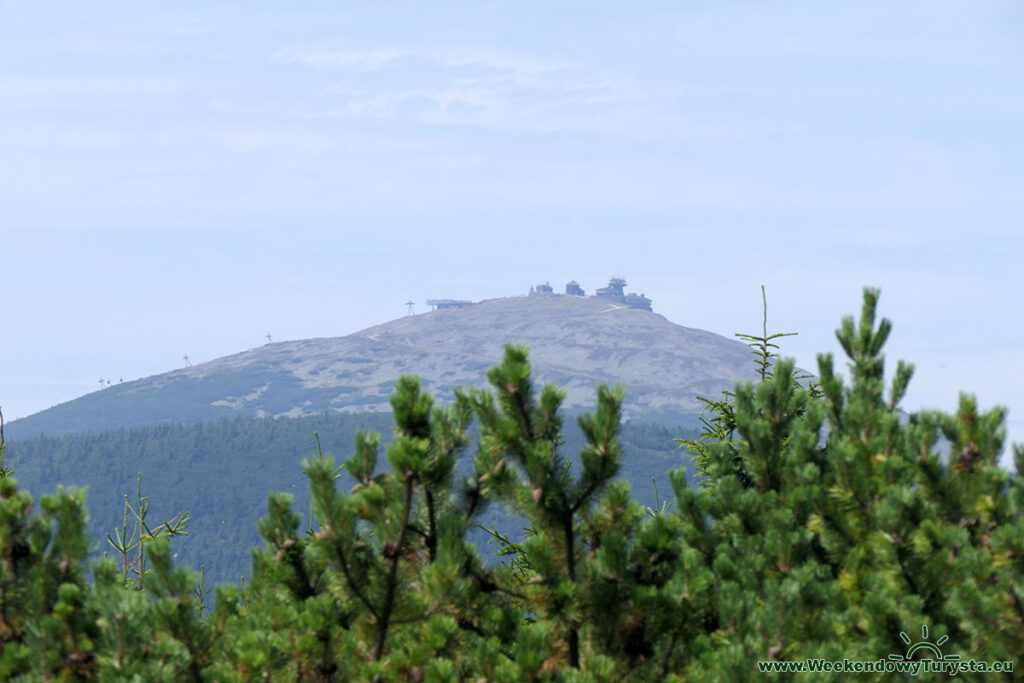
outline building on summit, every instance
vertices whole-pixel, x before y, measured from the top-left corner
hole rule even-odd
[[[426,304],[432,307],[432,310],[440,310],[464,308],[473,305],[472,301],[465,300],[443,299],[427,299]]]
[[[624,288],[627,284],[625,280],[621,278],[611,278],[608,285],[597,289],[596,294],[597,297],[614,299],[618,300],[624,298]]]
[[[597,298],[620,304],[629,308],[652,311],[652,301],[643,294],[625,293],[626,280],[618,277],[612,277],[606,287],[598,288],[592,298]],[[586,292],[576,280],[570,280],[565,286],[565,294],[555,293],[550,282],[529,286],[529,297],[559,297],[563,296],[586,297]],[[425,302],[435,311],[466,308],[473,305],[473,301],[450,299],[429,299]],[[406,304],[410,306],[410,314],[412,314],[411,301]]]
[[[624,298],[623,302],[629,307],[648,311],[652,311],[652,300],[648,298],[643,294],[629,293]]]
[[[630,308],[652,311],[652,300],[641,294],[632,293],[626,294],[624,290],[628,283],[622,278],[611,278],[607,286],[596,289],[595,297],[622,304]],[[529,296],[562,296],[555,294],[549,282],[529,287]],[[574,279],[565,285],[565,296],[575,296],[582,297],[586,296],[585,291]]]
[[[652,300],[641,294],[630,293],[625,295],[624,289],[627,284],[625,280],[621,278],[612,278],[609,282],[608,286],[599,288],[596,293],[597,297],[611,300],[625,305],[631,308],[635,308],[643,310],[652,311]]]

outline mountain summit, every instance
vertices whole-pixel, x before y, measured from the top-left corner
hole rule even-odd
[[[720,391],[753,374],[748,348],[742,343],[706,331],[680,326],[653,312],[620,304],[603,297],[559,296],[526,296],[495,299],[401,318],[342,337],[310,339],[275,343],[181,369],[109,387],[11,423],[12,436],[56,435],[167,422],[199,422],[237,416],[296,416],[327,412],[387,411],[394,383],[401,374],[418,374],[425,388],[441,403],[449,401],[455,386],[486,386],[486,371],[501,360],[505,342],[528,345],[535,380],[553,383],[566,389],[565,407],[571,411],[591,408],[597,383],[626,385],[625,417],[663,423],[681,423],[700,410],[696,395],[717,397]]]

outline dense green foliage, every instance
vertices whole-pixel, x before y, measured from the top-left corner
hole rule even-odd
[[[778,359],[756,384],[738,385],[729,406],[736,439],[704,442],[707,485],[693,489],[680,469],[671,473],[675,505],[644,510],[621,479],[620,389],[598,388],[596,411],[577,419],[585,442],[572,452],[562,443],[561,391],[549,385],[536,393],[524,349],[509,346],[503,363],[488,373],[493,391],[458,394],[451,408],[436,408],[414,378],[403,378],[393,395],[394,437],[384,451],[389,468],[379,466],[380,438],[367,432],[356,434],[354,454],[340,465],[325,454],[305,460],[303,468],[311,493],[314,520],[304,525],[290,494],[270,494],[249,583],[219,587],[215,608],[209,614],[194,575],[171,566],[172,539],[158,532],[143,542],[152,570],[143,581],[129,581],[113,557],[95,564],[91,586],[84,575],[87,539],[82,495],[74,490],[43,498],[39,513],[10,476],[0,483],[0,678],[97,680],[744,681],[759,678],[757,661],[805,662],[814,658],[877,662],[905,652],[905,635],[927,628],[944,652],[988,662],[1014,662],[1024,650],[1024,479],[1024,447],[1015,449],[1016,476],[998,467],[1005,410],[979,413],[974,398],[964,395],[955,414],[924,413],[901,422],[898,406],[913,370],[902,362],[887,381],[881,351],[892,327],[876,320],[877,291],[867,290],[859,323],[846,318],[836,335],[849,361],[849,382],[837,374],[831,355],[819,356],[820,393],[800,386],[791,362]],[[503,502],[527,519],[531,531],[520,543],[507,543],[508,563],[486,566],[466,536],[487,506]],[[476,452],[469,475],[457,476],[455,464],[475,440]],[[1014,674],[960,674],[968,680],[1013,680]],[[847,674],[817,673],[808,680],[838,680]],[[869,679],[905,679],[905,673],[869,675]]]

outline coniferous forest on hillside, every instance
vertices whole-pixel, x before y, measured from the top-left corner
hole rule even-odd
[[[151,500],[151,516],[167,519],[188,513],[188,523],[173,544],[177,563],[204,569],[210,582],[237,582],[249,575],[252,547],[260,541],[255,524],[266,512],[267,493],[275,490],[295,495],[294,509],[308,518],[310,497],[302,461],[321,452],[343,459],[351,452],[358,431],[381,433],[383,450],[391,440],[394,423],[391,413],[359,413],[287,418],[241,418],[194,424],[167,424],[51,438],[42,436],[7,443],[7,462],[16,463],[19,485],[30,491],[53,491],[60,482],[87,488],[90,536],[95,542],[97,556],[113,549],[105,537],[123,524],[126,498],[136,508],[141,474],[141,495]],[[633,487],[641,504],[656,505],[655,491],[671,496],[668,470],[690,464],[674,438],[693,436],[693,426],[671,430],[638,422],[625,422],[618,437],[625,453],[621,474]],[[480,522],[514,537],[521,535],[521,524],[499,504],[485,511]],[[584,438],[574,420],[566,420],[563,435],[565,452],[578,453]],[[469,476],[473,464],[468,455],[456,463],[456,476]],[[484,554],[489,556],[488,534],[479,531],[471,536]],[[343,475],[349,486],[357,483]]]
[[[877,315],[878,293],[868,289],[859,318],[844,318],[836,334],[846,358],[819,355],[816,378],[800,377],[790,361],[771,357],[777,335],[750,336],[760,377],[709,403],[700,436],[621,425],[622,388],[597,387],[593,410],[571,421],[563,415],[558,387],[533,385],[526,349],[510,345],[488,376],[491,389],[459,392],[441,409],[412,376],[396,384],[388,426],[369,416],[332,430],[329,422],[227,422],[190,428],[169,426],[100,437],[15,442],[0,458],[0,680],[198,681],[749,681],[810,667],[807,680],[902,680],[927,657],[971,680],[1016,680],[1024,641],[1024,448],[1014,448],[1015,474],[999,467],[1006,410],[979,412],[975,398],[964,393],[955,413],[923,412],[901,421],[899,406],[913,375],[911,364],[885,368],[884,347],[892,326]],[[123,452],[94,467],[98,478],[132,479],[145,457],[141,499],[129,490],[127,523],[111,531],[106,558],[96,559],[88,508],[110,514],[110,505],[71,487],[35,499],[24,486],[43,462],[87,462],[91,438],[116,440]],[[247,579],[210,588],[207,578],[184,566],[179,548],[197,541],[201,516],[220,521],[244,516],[227,489],[253,486],[271,476],[254,538],[235,528],[201,542],[189,561],[223,563],[225,574],[238,570],[222,549],[253,546]],[[623,464],[654,441],[687,436],[697,482],[674,466],[654,503]],[[527,532],[483,547],[475,535],[499,509]],[[161,505],[179,487],[194,489],[211,507],[194,509],[188,537],[179,511]],[[285,430],[311,428],[321,435],[321,448],[297,447]],[[212,441],[239,455],[220,471],[208,470]]]

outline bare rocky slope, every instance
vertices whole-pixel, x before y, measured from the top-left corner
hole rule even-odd
[[[625,307],[596,297],[548,296],[492,299],[464,308],[411,315],[346,336],[274,343],[189,367],[109,387],[11,423],[11,438],[89,432],[165,422],[202,422],[237,416],[296,416],[330,412],[387,411],[394,382],[401,374],[418,374],[427,390],[443,403],[457,386],[486,386],[486,371],[500,361],[506,341],[529,345],[535,379],[566,388],[565,406],[571,412],[591,407],[597,383],[626,385],[625,418],[665,424],[685,424],[700,408],[697,395],[716,397],[740,379],[753,377],[748,348],[740,342],[712,333],[675,324],[655,313]]]

